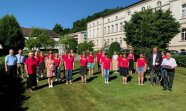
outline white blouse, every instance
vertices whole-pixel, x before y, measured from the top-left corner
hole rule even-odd
[[[112,60],[118,60],[118,55],[113,55]]]

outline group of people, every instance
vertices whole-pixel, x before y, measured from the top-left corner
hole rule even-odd
[[[163,81],[163,90],[167,90],[172,91],[173,79],[174,79],[175,69],[177,65],[175,59],[171,58],[171,54],[168,52],[162,52],[162,55],[158,54],[157,48],[153,48],[152,54],[147,58],[141,53],[137,59],[135,59],[134,55],[131,50],[128,55],[124,53],[118,55],[116,51],[115,51],[111,59],[104,51],[99,51],[95,56],[91,50],[87,56],[83,51],[79,58],[80,73],[82,84],[87,84],[87,72],[91,78],[94,73],[94,66],[96,62],[98,66],[98,71],[101,72],[101,76],[104,77],[104,83],[107,84],[109,83],[109,75],[111,70],[117,73],[119,72],[122,77],[122,83],[127,85],[127,77],[132,75],[134,71],[134,61],[136,60],[136,70],[138,74],[138,85],[144,85],[144,74],[148,68],[150,72],[150,78],[152,87],[155,84],[159,84],[159,76],[160,74]],[[66,81],[66,84],[72,84],[72,77],[73,71],[75,67],[75,55],[72,50],[68,51],[64,51],[60,58],[59,54],[54,54],[50,51],[45,57],[42,52],[36,51],[35,53],[29,52],[28,57],[26,59],[22,53],[22,50],[19,50],[17,55],[13,55],[14,51],[11,49],[8,54],[5,58],[5,71],[13,77],[17,77],[18,74],[24,79],[24,68],[27,75],[29,85],[28,86],[31,92],[33,92],[33,86],[37,86],[37,82],[43,77],[44,70],[46,67],[49,88],[53,88],[53,77],[56,76],[56,81],[61,81],[60,70],[63,65],[63,76]]]

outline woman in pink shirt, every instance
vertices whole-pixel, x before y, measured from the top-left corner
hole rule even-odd
[[[105,57],[103,61],[104,77],[106,85],[107,84],[109,83],[109,75],[111,68],[111,64],[112,60],[109,58],[107,54],[105,54]]]
[[[65,59],[64,63],[66,75],[66,85],[70,84],[68,83],[72,84],[72,80],[71,82],[72,78],[72,72],[74,68],[74,61],[73,57],[72,57],[70,52],[69,52],[66,59]]]
[[[39,55],[37,51],[34,53],[34,58],[36,59],[37,63],[37,68],[36,72],[37,78],[37,82],[39,82],[40,76],[39,67],[39,63],[40,59],[39,61]]]
[[[122,58],[121,58],[119,63],[121,68],[120,69],[120,73],[123,77],[123,84],[127,84],[128,68],[129,64],[128,59],[126,55],[127,54],[123,54]]]
[[[130,51],[128,55],[129,64],[129,68],[128,71],[129,69],[129,74],[132,75],[134,68],[134,55],[132,51]]]
[[[61,59],[59,58],[59,54],[55,54],[54,62],[55,64],[55,68],[56,80],[54,81],[58,81],[57,82],[61,80],[60,77],[60,71],[61,63]]]
[[[92,77],[93,75],[94,61],[94,56],[92,52],[93,51],[91,51],[88,56],[87,58],[88,62],[88,65],[87,66],[89,70],[89,76]]]
[[[47,72],[48,82],[49,88],[52,88],[53,86],[53,76],[55,76],[55,64],[54,59],[52,55],[53,54],[49,54],[47,61],[46,59],[46,64]]]
[[[143,54],[140,54],[140,58],[138,58],[136,64],[136,68],[138,72],[138,85],[143,85],[144,79],[144,72],[146,72],[146,59],[145,59]]]

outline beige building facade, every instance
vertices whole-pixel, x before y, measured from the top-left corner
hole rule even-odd
[[[180,22],[181,26],[180,31],[181,29],[181,32],[175,36],[172,40],[169,45],[169,49],[172,50],[178,50],[178,51],[182,50],[186,50],[186,0],[144,0],[131,5],[127,7],[126,7],[122,10],[112,14],[105,17],[99,18],[88,23],[87,24],[87,38],[95,43],[95,49],[101,49],[103,46],[108,45],[115,41],[119,42],[122,48],[129,48],[126,43],[123,39],[125,38],[125,33],[123,27],[125,21],[129,21],[131,19],[131,15],[135,13],[143,10],[150,9],[156,10],[159,9],[165,10],[169,10],[171,11],[174,18],[176,18],[176,20]]]

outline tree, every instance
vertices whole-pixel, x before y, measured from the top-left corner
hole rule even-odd
[[[120,43],[116,42],[114,42],[110,44],[109,49],[109,57],[113,57],[112,56],[114,53],[114,51],[119,52],[120,52]]]
[[[87,42],[86,42],[78,44],[78,46],[77,50],[78,54],[81,54],[84,50],[86,52],[93,51],[93,47],[95,46],[93,42],[91,41]]]
[[[51,37],[50,39],[48,32],[47,34],[47,30],[42,29],[38,28],[32,28],[29,34],[29,37],[26,41],[26,46],[30,49],[35,48],[33,47],[37,48],[41,48],[42,47],[46,49],[49,48],[54,47],[56,43],[55,40],[54,41]]]
[[[62,44],[64,44],[66,50],[70,50],[73,49],[71,50],[76,51],[78,43],[76,39],[75,38],[71,38],[69,35],[65,35],[60,37],[60,41],[58,41]]]
[[[3,17],[0,20],[0,43],[2,46],[4,51],[7,52],[8,52],[9,49],[20,50],[18,49],[23,49],[25,44],[25,39],[24,39],[22,31],[20,26],[16,19],[13,15],[7,15]]]
[[[54,28],[53,29],[54,33],[55,31],[56,33],[61,35],[63,31],[63,26],[62,28],[61,24],[55,24]]]
[[[170,11],[169,10],[165,11],[160,10],[153,12],[155,11],[150,10],[146,10],[141,12],[135,12],[137,13],[133,14],[131,20],[127,22],[126,21],[124,27],[126,34],[126,38],[124,39],[128,45],[132,46],[134,50],[137,54],[142,53],[149,53],[150,50],[154,47],[158,47],[159,49],[163,49],[167,48],[168,45],[171,40],[175,35],[179,33],[179,29],[180,25],[179,22],[177,22],[175,18],[173,18]]]

